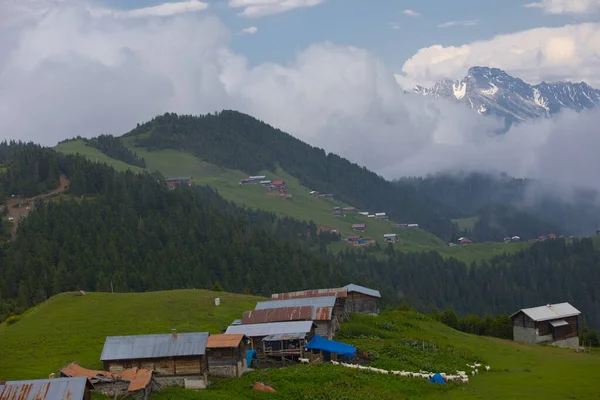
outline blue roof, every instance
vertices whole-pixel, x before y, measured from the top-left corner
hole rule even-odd
[[[196,332],[192,333],[178,333],[176,338],[173,338],[172,334],[159,334],[143,335],[121,336],[107,336],[101,356],[101,361],[110,360],[125,360],[151,358],[159,358],[179,356],[187,356],[204,355],[209,334],[206,332]]]
[[[379,291],[361,286],[353,284],[345,285],[345,289],[346,288],[348,293],[353,292],[361,293],[369,296],[376,297],[380,298],[381,296]]]
[[[291,307],[306,306],[329,307],[335,307],[336,297],[334,296],[323,296],[321,297],[313,297],[292,299],[280,300],[274,300],[268,301],[258,302],[255,308],[255,310],[271,309],[276,308]]]
[[[307,349],[311,349],[328,352],[336,354],[345,356],[351,359],[355,356],[356,348],[350,345],[326,339],[316,334],[309,343],[304,347]]]
[[[61,378],[33,380],[11,381],[0,384],[0,399],[5,400],[60,400],[64,399],[77,400],[83,399],[85,392],[86,385],[90,385],[86,377],[75,377],[73,378]]]

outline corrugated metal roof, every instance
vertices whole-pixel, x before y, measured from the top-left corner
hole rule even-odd
[[[384,238],[392,237],[396,237],[399,235],[395,233],[390,233],[392,234],[384,234],[384,236],[383,234]]]
[[[550,321],[549,323],[554,327],[557,327],[569,325],[566,321],[562,320],[558,320],[554,321]]]
[[[242,324],[242,319],[236,319],[230,324],[233,325],[238,325]]]
[[[274,341],[293,340],[303,339],[306,337],[306,333],[300,332],[296,332],[298,333],[277,334],[269,335],[262,339],[264,341]]]
[[[343,298],[347,297],[347,290],[344,288],[330,288],[326,289],[320,289],[308,290],[292,292],[272,294],[272,300],[282,300],[303,298],[314,297],[321,297],[328,296],[343,297]]]
[[[80,400],[84,397],[86,385],[92,386],[85,377],[76,377],[74,378],[63,378],[16,381],[8,381],[0,385],[0,400]]]
[[[236,325],[227,327],[226,334],[235,333],[243,334],[249,337],[258,337],[276,334],[284,334],[302,332],[310,332],[314,324],[314,321],[293,321],[289,322],[281,322],[258,324]]]
[[[275,308],[290,307],[307,306],[330,307],[335,307],[336,296],[323,296],[321,297],[314,297],[298,298],[283,300],[274,300],[268,301],[258,302],[255,308],[255,310],[271,309]]]
[[[85,377],[93,383],[102,382],[111,382],[118,379],[129,381],[128,391],[132,392],[146,388],[150,382],[153,372],[146,369],[140,369],[136,367],[124,370],[121,374],[114,374],[108,371],[90,370],[82,367],[76,363],[71,363],[59,371],[62,375],[70,377]]]
[[[209,348],[233,348],[238,347],[240,343],[244,336],[243,334],[217,334],[213,335],[209,335],[206,347]]]
[[[157,358],[181,356],[204,355],[209,334],[205,332],[196,332],[192,333],[178,333],[176,338],[171,334],[136,335],[128,336],[107,336],[101,356],[101,361],[111,360]]]
[[[353,292],[361,293],[369,296],[376,297],[380,298],[381,296],[379,291],[361,286],[353,284],[349,284],[344,287],[347,289],[348,293]]]
[[[288,321],[307,320],[311,320],[313,313],[313,306],[296,306],[294,307],[286,307],[262,309],[244,312],[242,320],[244,324],[251,324]]]
[[[579,315],[580,311],[575,308],[571,305],[568,302],[549,305],[547,305],[519,310],[510,316],[511,318],[521,312],[525,313],[530,318],[535,321],[543,321],[564,318],[572,316]]]

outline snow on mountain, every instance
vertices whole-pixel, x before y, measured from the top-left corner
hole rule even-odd
[[[425,96],[440,97],[467,104],[481,115],[495,115],[505,119],[508,124],[525,121],[529,119],[543,117],[550,117],[564,109],[579,111],[600,107],[600,90],[595,89],[583,82],[579,83],[565,82],[548,83],[544,82],[534,86],[528,84],[518,78],[514,78],[500,69],[483,67],[472,67],[465,78],[459,81],[445,80],[438,82],[431,89],[420,86],[415,87],[413,92]]]

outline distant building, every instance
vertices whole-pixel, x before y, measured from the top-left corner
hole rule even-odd
[[[174,190],[175,187],[179,185],[186,185],[191,186],[192,182],[192,178],[190,177],[178,177],[176,178],[166,178],[165,180],[169,189],[170,190]]]
[[[350,243],[358,243],[358,241],[362,239],[362,237],[357,235],[350,235],[346,240]]]
[[[413,223],[411,224],[406,224],[406,227],[411,228],[419,228],[419,224]]]
[[[509,243],[513,240],[509,237],[506,237],[503,239],[505,243]]]
[[[375,218],[378,219],[388,219],[388,217],[385,212],[381,212],[379,213],[375,213]]]
[[[513,336],[515,341],[533,344],[549,344],[561,347],[575,348],[579,346],[579,332],[578,317],[581,312],[568,303],[560,303],[519,310],[510,316],[513,324]]]
[[[520,237],[518,236],[513,236],[512,238],[511,236],[511,241],[515,242],[520,241]]]
[[[358,214],[362,215],[363,216],[367,216],[370,214],[367,212],[359,212]]]
[[[352,226],[352,230],[355,231],[363,232],[366,231],[366,224],[353,224]]]
[[[73,378],[63,378],[11,381],[0,381],[0,399],[5,400],[61,400],[65,399],[72,400],[90,400],[91,396],[90,392],[93,388],[92,384],[84,377],[75,377]]]
[[[272,182],[272,186],[279,187],[285,187],[285,181],[283,180],[275,180],[273,181]]]
[[[387,243],[396,243],[398,238],[398,236],[396,233],[393,233],[389,234],[384,234],[384,241]]]
[[[356,212],[356,209],[353,207],[345,207],[341,209],[343,212],[349,213],[353,213]]]
[[[205,357],[206,344],[209,336],[207,332],[183,333],[174,332],[170,334],[162,334],[119,336],[110,336],[106,338],[103,350],[100,358],[104,365],[104,370],[116,373],[120,373],[129,368],[135,367],[147,369],[164,376],[187,375],[203,375],[209,370]]]

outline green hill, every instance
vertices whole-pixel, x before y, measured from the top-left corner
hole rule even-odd
[[[330,365],[306,366],[254,371],[237,380],[215,380],[211,389],[201,392],[189,392],[182,389],[168,389],[160,394],[153,394],[152,399],[264,399],[267,395],[250,390],[253,382],[260,381],[272,385],[278,392],[268,394],[269,398],[322,399],[443,399],[592,399],[597,395],[596,373],[600,365],[600,353],[576,353],[571,350],[519,344],[507,341],[464,334],[412,311],[385,311],[378,317],[356,316],[342,326],[338,339],[352,344],[376,357],[372,365],[380,368],[400,370],[467,370],[465,364],[479,361],[492,367],[491,372],[482,372],[465,384],[432,385],[421,379],[377,374]],[[260,298],[256,297],[201,290],[180,290],[135,294],[88,293],[83,297],[68,292],[54,297],[28,312],[12,325],[0,324],[0,379],[43,378],[72,360],[90,368],[101,368],[99,359],[105,335],[169,332],[173,327],[181,331],[207,331],[217,333],[245,310],[251,309]],[[214,297],[221,297],[221,306],[214,307]]]

